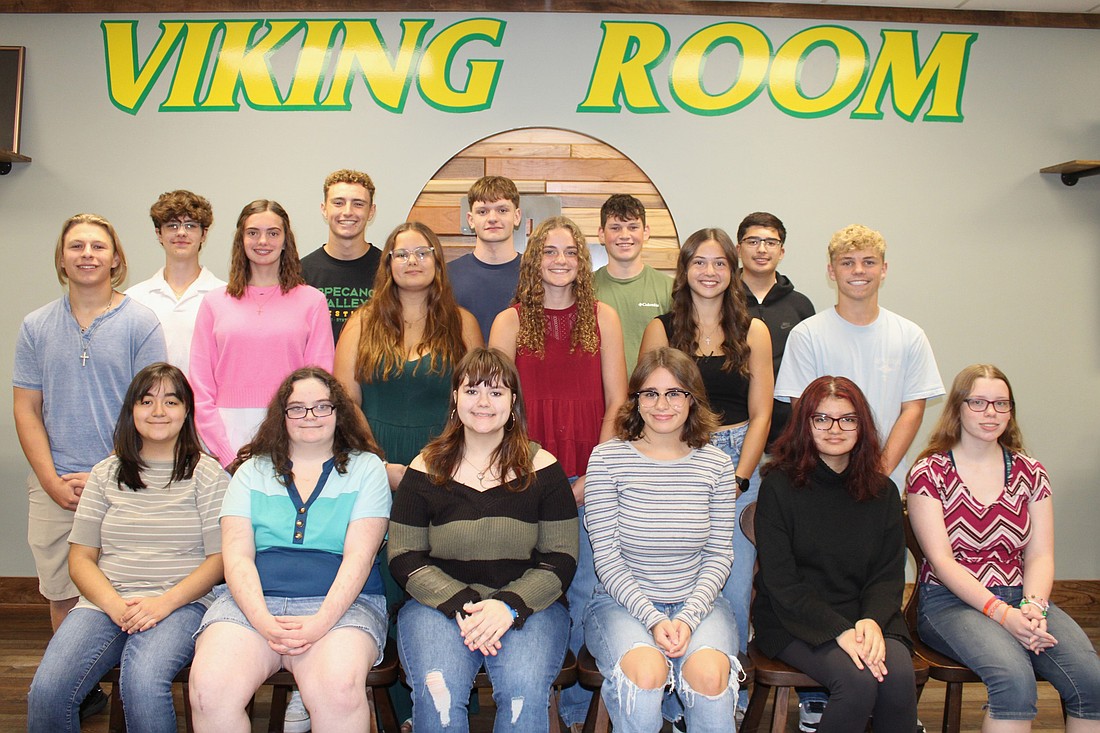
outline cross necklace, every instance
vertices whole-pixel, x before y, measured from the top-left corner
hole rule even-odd
[[[81,336],[82,346],[82,352],[79,358],[81,359],[81,366],[85,367],[90,356],[87,349],[94,334],[87,333],[98,318],[110,311],[113,305],[114,293],[112,292],[111,298],[108,302],[102,313],[93,320],[87,327],[83,326],[77,321]]]

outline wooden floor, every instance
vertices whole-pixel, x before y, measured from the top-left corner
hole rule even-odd
[[[43,604],[0,604],[0,729],[3,733],[26,730],[26,696],[29,685],[50,636],[47,607]],[[1051,686],[1044,684],[1040,686],[1039,716],[1032,728],[1036,731],[1054,731],[1063,729],[1058,699]],[[940,729],[944,691],[942,684],[931,680],[923,693],[918,714],[931,733]],[[980,729],[985,693],[981,685],[966,685],[963,706],[963,731],[977,733]],[[488,733],[492,728],[493,708],[483,703],[481,712],[471,721],[471,733]],[[266,730],[266,716],[269,699],[262,691],[257,701],[254,731],[261,733]],[[107,733],[107,717],[105,713],[87,720],[83,730],[92,733]],[[787,731],[797,731],[797,709],[792,704]],[[1100,641],[1100,626],[1085,626],[1095,645]],[[177,699],[177,709],[182,710],[181,703]],[[672,730],[666,724],[665,731]],[[180,731],[184,730],[181,720]]]

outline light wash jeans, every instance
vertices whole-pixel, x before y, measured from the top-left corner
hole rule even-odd
[[[691,733],[729,733],[734,730],[734,710],[739,681],[743,676],[735,654],[738,647],[737,626],[728,601],[719,595],[713,608],[692,633],[687,649],[682,657],[667,660],[669,664],[668,693],[665,688],[643,689],[632,683],[623,673],[620,665],[622,657],[632,649],[641,646],[656,647],[651,632],[599,586],[584,619],[588,647],[605,679],[601,692],[616,733],[655,733],[661,729],[664,718],[662,711],[666,698],[676,698]],[[706,696],[691,689],[682,676],[682,666],[693,653],[705,649],[712,649],[728,655],[731,665],[729,686],[718,695]],[[672,619],[682,608],[684,604],[659,604],[655,606]]]
[[[79,706],[88,693],[112,667],[121,665],[120,685],[127,729],[144,733],[175,733],[177,726],[171,686],[173,678],[193,659],[194,645],[192,638],[202,619],[206,608],[198,603],[192,603],[178,609],[151,629],[130,635],[114,623],[107,614],[97,609],[78,608],[71,611],[52,638],[32,682],[28,699],[28,733],[68,733],[80,730]]]
[[[733,541],[734,560],[729,577],[721,592],[729,602],[736,622],[740,645],[737,651],[745,653],[749,637],[749,611],[756,553],[755,547],[745,536],[738,521],[735,526]],[[744,425],[712,434],[710,442],[729,456],[736,470],[748,425]],[[749,488],[737,498],[737,514],[738,520],[746,506],[756,502],[760,486],[759,468],[756,468],[750,478]],[[748,702],[748,690],[741,690],[738,696],[737,708],[746,709]]]
[[[569,649],[577,656],[585,641],[583,625],[587,607],[592,597],[597,583],[592,546],[584,524],[585,514],[585,507],[578,508],[579,520],[579,545],[576,572],[567,593],[571,626],[569,641]],[[584,722],[593,693],[578,683],[563,689],[560,700],[560,715],[567,726]]]
[[[988,689],[988,711],[991,718],[1001,720],[1030,720],[1035,718],[1037,693],[1034,671],[1038,672],[1055,687],[1064,701],[1068,716],[1100,721],[1100,661],[1088,637],[1072,618],[1052,604],[1048,608],[1047,629],[1059,643],[1037,655],[1028,651],[1000,624],[962,601],[944,586],[924,583],[920,587],[918,614],[918,630],[925,644],[967,665],[981,677]],[[1018,606],[1022,596],[1022,586],[995,586],[988,589],[1011,606]]]
[[[455,619],[410,599],[399,612],[397,625],[399,656],[412,692],[414,730],[418,733],[467,732],[469,728],[467,707],[474,678],[483,665],[490,678],[497,710],[493,731],[500,733],[536,733],[549,731],[549,696],[552,683],[559,673],[565,657],[569,630],[569,614],[562,604],[556,603],[528,617],[522,628],[508,630],[501,639],[502,647],[496,656],[487,656],[465,647]]]

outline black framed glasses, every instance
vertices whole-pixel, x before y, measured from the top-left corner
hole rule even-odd
[[[330,403],[320,403],[311,407],[301,406],[292,406],[285,409],[284,412],[285,416],[290,419],[304,419],[307,414],[311,414],[316,418],[323,418],[333,414],[335,410],[335,406]]]
[[[859,426],[859,418],[853,415],[847,415],[839,417],[834,417],[821,413],[816,413],[810,416],[810,421],[813,428],[820,431],[826,431],[831,430],[834,424],[838,425],[842,431],[848,432],[857,430]]]
[[[673,409],[680,410],[685,405],[692,396],[690,392],[680,389],[672,389],[662,392],[655,390],[643,390],[633,393],[632,397],[636,399],[639,405],[647,408],[656,406],[662,396]]]

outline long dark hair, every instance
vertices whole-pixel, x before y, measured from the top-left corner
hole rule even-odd
[[[426,445],[422,452],[429,476],[433,483],[443,486],[456,472],[465,452],[465,427],[456,414],[456,394],[464,383],[506,387],[514,396],[512,410],[511,427],[506,429],[501,443],[490,456],[490,465],[498,468],[503,483],[510,474],[516,478],[507,487],[513,491],[524,491],[533,481],[533,452],[528,441],[525,410],[518,372],[511,361],[499,350],[480,347],[468,352],[454,369],[448,419],[442,433]]]
[[[159,385],[166,393],[174,393],[186,409],[186,415],[175,445],[174,465],[169,484],[191,478],[202,452],[195,424],[195,405],[193,391],[182,371],[176,367],[164,362],[158,362],[141,369],[131,382],[125,395],[113,436],[115,454],[119,459],[118,483],[136,491],[147,488],[140,473],[148,467],[140,455],[143,442],[134,420],[133,409],[145,395],[153,393]]]
[[[382,457],[384,453],[375,441],[366,420],[337,380],[327,371],[319,367],[310,366],[295,370],[281,384],[268,406],[266,415],[252,441],[241,448],[228,470],[232,474],[245,461],[254,456],[267,456],[271,459],[280,483],[285,483],[285,476],[292,476],[289,437],[286,427],[286,408],[295,383],[307,379],[316,379],[328,389],[336,420],[335,432],[332,447],[335,467],[338,473],[345,475],[351,452],[370,452]]]
[[[662,347],[641,356],[629,380],[627,400],[620,409],[615,418],[615,434],[619,439],[632,441],[641,437],[646,426],[638,408],[637,392],[644,387],[645,382],[656,369],[665,368],[681,387],[692,395],[689,401],[689,414],[681,430],[680,439],[692,448],[698,449],[707,444],[712,434],[720,425],[720,420],[710,407],[701,375],[695,360],[676,348]]]
[[[773,447],[772,460],[760,470],[764,474],[777,469],[787,473],[794,486],[806,486],[818,460],[818,452],[813,439],[811,417],[817,411],[822,401],[830,397],[849,400],[858,421],[858,431],[856,443],[849,456],[847,491],[856,501],[866,501],[878,495],[886,485],[885,477],[881,471],[882,448],[872,413],[864,394],[854,382],[845,377],[823,376],[816,379],[806,387],[790,420]]]
[[[462,337],[462,325],[460,312],[447,276],[444,254],[439,238],[427,225],[414,221],[401,224],[393,230],[385,242],[375,280],[373,294],[352,316],[360,319],[361,328],[356,361],[356,380],[367,384],[377,379],[384,381],[399,374],[406,361],[403,312],[399,294],[400,289],[393,277],[392,253],[399,235],[409,231],[421,234],[433,251],[435,273],[433,283],[428,293],[426,318],[422,338],[415,350],[427,361],[430,374],[443,374],[462,358],[466,350]]]
[[[751,319],[741,283],[736,247],[727,233],[719,228],[705,228],[692,233],[683,244],[678,255],[676,272],[673,283],[671,298],[672,329],[669,345],[691,355],[695,355],[699,347],[697,336],[697,320],[691,290],[687,281],[691,263],[699,247],[709,241],[717,243],[728,261],[730,273],[730,282],[722,300],[720,323],[723,333],[722,352],[725,356],[721,369],[726,372],[736,371],[744,377],[749,377],[749,348],[747,338]]]

